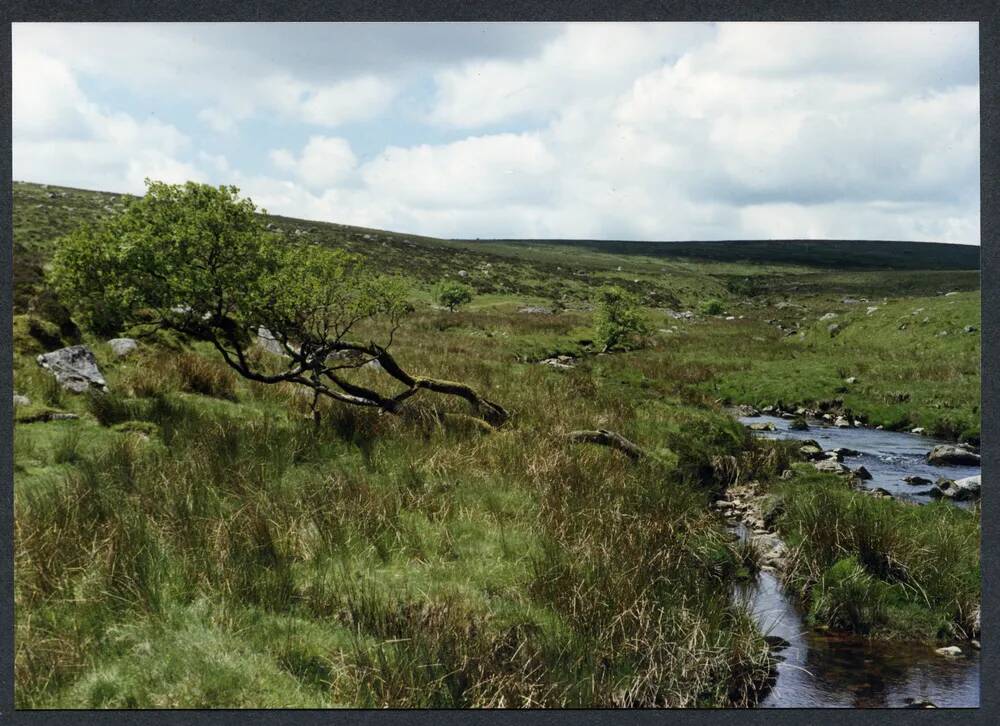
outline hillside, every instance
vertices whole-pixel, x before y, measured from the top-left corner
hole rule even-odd
[[[774,666],[773,643],[736,593],[766,565],[785,569],[803,630],[817,626],[854,645],[851,634],[923,651],[978,634],[980,509],[938,501],[919,506],[879,496],[804,460],[800,447],[751,435],[728,410],[737,404],[830,412],[860,422],[850,431],[925,429],[928,434],[978,445],[980,432],[980,299],[978,270],[876,268],[856,269],[781,260],[715,260],[598,243],[460,242],[274,216],[263,221],[287,238],[352,249],[377,269],[406,275],[412,311],[393,335],[393,357],[416,375],[467,384],[511,412],[499,428],[476,426],[464,401],[422,389],[397,413],[323,400],[317,422],[299,383],[269,384],[237,375],[206,341],[167,330],[142,338],[134,328],[100,334],[79,324],[46,283],[43,270],[59,236],[122,208],[123,195],[14,183],[16,308],[14,316],[16,696],[20,708],[323,707],[719,707],[756,704]],[[596,344],[595,290],[610,281],[638,293],[646,332],[607,354]],[[36,356],[78,342],[90,347],[109,390],[74,393],[61,387]],[[752,526],[791,543],[785,560],[776,564],[759,542],[738,540],[720,502],[754,486],[767,516]],[[477,291],[470,304],[454,313],[433,304],[432,285],[460,277]],[[618,432],[648,453],[638,460],[571,434],[602,429]],[[355,383],[395,393],[399,386],[381,366],[343,370]],[[264,366],[282,365],[258,340],[247,351]],[[109,337],[138,337],[124,354]]]
[[[979,247],[962,244],[875,240],[811,240],[795,239],[773,240],[667,241],[660,242],[593,240],[544,240],[500,239],[483,241],[491,244],[568,246],[609,254],[639,255],[657,258],[688,258],[726,262],[785,264],[844,270],[979,270]]]

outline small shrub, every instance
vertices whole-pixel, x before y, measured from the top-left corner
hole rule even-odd
[[[717,298],[711,298],[702,302],[699,306],[699,311],[705,315],[719,315],[723,313],[725,309],[724,303]]]
[[[453,281],[444,281],[438,285],[435,291],[435,296],[439,304],[447,308],[453,312],[459,307],[469,303],[473,298],[473,289],[466,285]]]
[[[607,286],[598,291],[596,302],[595,321],[595,336],[598,343],[607,351],[624,344],[634,341],[648,332],[648,326],[636,296],[619,287]]]

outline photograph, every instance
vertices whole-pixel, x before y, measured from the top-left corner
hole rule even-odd
[[[13,697],[16,710],[402,709],[534,710],[539,709],[979,709],[981,652],[981,467],[982,391],[981,210],[980,23],[973,21],[762,21],[84,22],[10,22],[12,202],[12,502]],[[996,101],[984,81],[983,117]]]

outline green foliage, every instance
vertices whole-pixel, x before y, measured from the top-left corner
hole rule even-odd
[[[453,312],[459,307],[469,303],[473,298],[474,291],[470,286],[455,281],[447,280],[440,283],[435,289],[435,297],[438,303]]]
[[[810,472],[777,489],[781,512],[776,518],[778,528],[794,554],[787,582],[807,603],[815,621],[833,626],[885,636],[894,634],[920,638],[952,637],[971,630],[971,616],[979,601],[980,560],[979,553],[979,511],[968,511],[943,503],[915,506],[865,495],[828,476]]]
[[[725,305],[719,298],[711,298],[702,302],[699,306],[699,311],[705,315],[721,315],[725,310]]]
[[[640,337],[648,333],[649,327],[642,309],[636,297],[622,288],[615,286],[607,286],[598,291],[595,303],[595,340],[606,351],[631,343],[635,343]]]
[[[307,244],[282,243],[278,235],[265,231],[250,199],[240,199],[236,187],[215,187],[191,182],[176,186],[147,180],[147,195],[128,204],[124,211],[96,225],[81,228],[61,240],[52,264],[52,281],[63,299],[96,331],[107,334],[131,325],[146,324],[183,331],[201,337],[225,341],[232,349],[246,347],[260,326],[292,340],[322,342],[341,334],[363,320],[385,315],[394,320],[406,310],[401,283],[366,274],[357,255]]]

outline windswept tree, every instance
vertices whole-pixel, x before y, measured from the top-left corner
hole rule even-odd
[[[459,307],[468,303],[473,299],[474,290],[467,285],[454,281],[444,281],[437,286],[436,291],[436,296],[438,303],[453,312]]]
[[[411,309],[406,300],[406,287],[401,280],[369,273],[358,256],[314,244],[287,242],[263,229],[252,201],[240,197],[236,187],[192,183],[173,185],[147,180],[147,195],[130,203],[124,212],[94,226],[81,228],[59,242],[51,277],[61,295],[89,325],[106,333],[130,327],[145,331],[168,328],[210,342],[229,366],[245,378],[267,384],[289,382],[312,389],[314,415],[320,398],[399,413],[407,400],[424,390],[463,398],[478,416],[497,427],[509,417],[505,410],[467,385],[408,373],[388,350],[404,315]],[[352,371],[374,361],[402,389],[386,393],[351,379]],[[265,339],[278,355],[266,360],[250,352],[259,336]]]
[[[605,286],[598,291],[596,299],[595,322],[595,333],[597,341],[602,345],[605,352],[637,340],[648,332],[648,327],[640,305],[635,296],[618,286]]]

